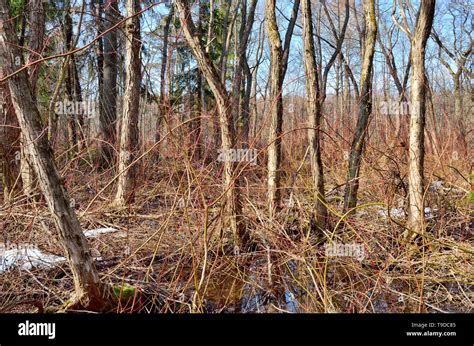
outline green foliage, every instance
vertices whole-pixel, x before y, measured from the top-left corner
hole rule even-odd
[[[474,191],[471,191],[467,193],[466,198],[468,203],[474,203]]]
[[[22,14],[24,14],[26,10],[26,8],[27,0],[8,0],[8,5],[10,9],[10,13],[11,17],[15,18],[14,23],[15,29],[18,31],[22,30],[21,29],[21,20]]]
[[[121,286],[113,286],[113,292],[114,296],[118,299],[127,300],[131,298],[135,295],[136,289],[132,286],[130,286],[126,284],[125,284]]]

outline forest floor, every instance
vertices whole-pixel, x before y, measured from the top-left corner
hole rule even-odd
[[[379,152],[367,150],[359,192],[359,208],[349,216],[341,216],[347,160],[328,158],[325,178],[331,221],[325,235],[313,233],[310,219],[312,200],[310,173],[298,158],[287,151],[283,177],[283,209],[274,220],[268,220],[265,199],[265,171],[263,158],[257,165],[247,165],[242,173],[241,188],[244,220],[257,245],[254,249],[236,255],[222,252],[228,232],[222,232],[219,202],[211,205],[221,194],[221,165],[215,161],[191,163],[183,153],[157,161],[147,160],[142,168],[137,186],[135,203],[127,210],[118,210],[110,204],[114,194],[113,174],[109,171],[98,172],[85,158],[62,166],[62,173],[83,229],[112,228],[117,231],[87,237],[102,279],[114,286],[119,294],[131,294],[135,297],[128,306],[117,307],[117,312],[204,312],[472,312],[474,293],[472,194],[470,168],[465,162],[427,158],[426,235],[418,238],[417,250],[401,244],[406,218],[406,178],[399,160],[388,160]],[[60,306],[68,299],[73,288],[71,274],[65,261],[52,266],[14,267],[0,274],[0,312],[35,312],[35,302],[40,301],[45,307]],[[0,205],[4,239],[11,248],[32,244],[45,253],[64,256],[50,213],[43,201],[28,202],[19,197],[14,203]],[[360,252],[339,256],[328,256],[327,243],[352,245]],[[205,228],[205,209],[208,213]]]

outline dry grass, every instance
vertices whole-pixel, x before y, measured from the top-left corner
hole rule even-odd
[[[442,187],[431,185],[426,194],[426,204],[435,214],[428,221],[426,235],[419,238],[417,251],[402,245],[403,219],[387,219],[380,212],[405,205],[406,176],[403,149],[392,149],[389,144],[393,138],[381,141],[386,134],[372,124],[363,165],[358,210],[349,217],[341,215],[346,169],[345,151],[348,147],[348,140],[333,129],[339,124],[328,124],[323,150],[331,225],[324,236],[313,232],[309,220],[312,204],[310,175],[307,165],[303,163],[305,130],[292,132],[284,141],[284,207],[276,220],[268,220],[265,204],[265,161],[262,153],[256,166],[247,165],[243,168],[241,189],[244,220],[255,239],[256,247],[236,257],[222,252],[229,240],[222,229],[220,204],[214,202],[221,192],[221,164],[215,161],[215,149],[205,148],[206,159],[193,163],[180,141],[170,136],[166,144],[166,155],[159,161],[152,159],[153,151],[145,158],[137,185],[136,202],[127,210],[116,210],[109,206],[113,195],[112,172],[96,170],[85,154],[75,162],[63,163],[62,172],[84,229],[113,226],[121,231],[89,239],[91,247],[100,258],[96,263],[103,279],[124,290],[130,286],[136,287],[135,298],[128,306],[118,307],[117,312],[192,312],[285,312],[472,312],[474,291],[472,216],[466,192],[472,190],[467,179],[471,170],[465,156],[452,160],[452,140],[438,141],[439,151],[428,149],[426,161],[426,182],[443,181]],[[40,301],[47,307],[64,304],[73,288],[70,271],[65,264],[52,269],[14,270],[0,274],[0,312],[34,311],[31,301]],[[62,250],[48,210],[42,201],[27,202],[20,196],[11,204],[3,204],[0,208],[4,236],[11,245],[29,243],[49,252],[60,255]],[[363,244],[366,257],[361,261],[347,257],[326,257],[325,250],[326,236],[337,242]],[[256,148],[264,148],[263,143],[255,143]]]

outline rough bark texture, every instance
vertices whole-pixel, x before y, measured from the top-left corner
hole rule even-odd
[[[424,186],[423,182],[424,172],[424,133],[425,127],[426,95],[427,81],[425,73],[425,53],[426,43],[431,31],[435,7],[435,0],[422,0],[415,30],[411,39],[411,56],[410,56],[412,68],[411,84],[411,108],[409,138],[408,190],[409,198],[408,225],[409,230],[422,233],[424,229]],[[415,233],[408,232],[407,235],[411,238]]]
[[[270,48],[270,112],[271,119],[269,131],[268,161],[267,166],[268,171],[267,182],[268,204],[269,212],[271,216],[278,210],[280,202],[280,172],[279,172],[281,157],[281,145],[282,117],[283,110],[282,103],[282,87],[283,81],[282,74],[283,52],[281,46],[281,41],[278,29],[276,16],[275,12],[276,8],[276,0],[268,0],[266,6],[266,18],[267,32]]]
[[[314,213],[316,224],[323,229],[327,219],[327,211],[324,188],[324,178],[323,167],[321,159],[320,138],[320,125],[321,113],[319,105],[320,93],[318,81],[318,73],[314,51],[313,24],[312,19],[311,0],[302,0],[302,14],[303,32],[304,54],[304,60],[306,80],[306,90],[307,96],[306,100],[308,117],[308,128],[309,153],[310,159],[314,193]]]
[[[118,73],[117,42],[117,30],[111,30],[103,37],[103,84],[100,93],[100,113],[101,143],[100,147],[103,164],[109,166],[114,163],[116,136],[117,110],[117,77]],[[119,13],[118,8],[118,1],[112,1],[105,6],[105,24],[103,29],[106,30],[111,27],[117,22]]]
[[[270,49],[270,75],[269,79],[270,93],[270,114],[269,143],[268,147],[267,178],[268,207],[270,217],[273,217],[280,207],[281,199],[280,182],[281,142],[283,115],[282,90],[284,77],[286,72],[289,53],[289,49],[299,7],[300,0],[295,0],[291,17],[285,37],[284,45],[282,45],[277,23],[276,12],[276,0],[267,0],[265,7],[266,8],[265,15],[267,33]]]
[[[68,96],[68,100],[76,102],[81,102],[82,100],[81,87],[78,79],[78,75],[75,56],[72,53],[67,60],[65,84],[66,94]],[[83,126],[83,114],[70,114],[68,120],[70,132],[70,137],[71,153],[78,152],[80,148],[84,143],[84,136],[82,136]],[[73,26],[71,13],[70,0],[65,1],[64,24],[64,28],[66,51],[70,51],[74,49],[73,44]]]
[[[52,215],[72,270],[75,288],[75,294],[74,301],[78,301],[82,307],[102,308],[103,304],[103,289],[86,240],[82,232],[74,211],[70,206],[69,199],[55,165],[52,151],[47,138],[47,133],[39,121],[40,115],[32,95],[26,71],[22,71],[8,80],[12,101],[23,135],[30,145],[26,147],[30,157],[32,166],[37,176],[39,184]],[[11,74],[15,69],[11,57],[20,54],[17,47],[15,34],[9,18],[6,0],[0,0],[0,45],[0,57],[3,74]]]
[[[32,0],[29,5],[29,11],[30,33],[28,48],[30,53],[28,57],[28,63],[38,60],[42,55],[43,48],[44,46],[43,41],[45,26],[45,15],[42,0]],[[31,166],[31,159],[28,155],[28,150],[25,149],[29,144],[26,138],[21,134],[21,140],[22,144],[20,152],[21,160],[21,174],[23,185],[23,191],[27,197],[31,197],[34,193],[35,181],[35,177],[33,169]],[[29,68],[29,79],[33,100],[36,100],[36,87],[39,74],[40,64],[36,64]]]
[[[0,159],[4,200],[9,201],[13,197],[13,193],[20,190],[21,182],[19,178],[20,168],[19,164],[20,140],[20,133],[7,82],[0,85]]]
[[[138,127],[141,74],[140,48],[141,48],[139,16],[134,15],[140,11],[139,0],[127,0],[126,7],[129,18],[126,22],[125,26],[126,40],[126,55],[125,60],[126,72],[124,102],[121,124],[119,160],[118,169],[119,175],[115,200],[116,206],[124,206],[133,202],[136,183],[137,164],[131,164],[136,158],[139,150]]]
[[[364,8],[365,24],[366,27],[365,34],[361,75],[360,82],[359,114],[354,137],[352,142],[350,154],[346,190],[345,188],[344,207],[346,211],[355,207],[357,203],[357,195],[359,184],[359,177],[362,154],[364,146],[369,116],[372,110],[372,79],[373,61],[377,31],[377,24],[375,14],[375,0],[364,0],[363,4]]]
[[[196,29],[192,21],[189,8],[184,0],[180,0],[175,2],[185,37],[199,65],[199,67],[207,82],[214,96],[218,108],[222,150],[227,152],[234,147],[234,136],[232,122],[232,113],[230,107],[230,99],[217,71],[210,58],[201,45],[199,37],[196,33]],[[244,226],[241,220],[241,208],[238,187],[238,177],[235,176],[235,164],[229,160],[224,160],[224,186],[226,197],[226,220],[225,224],[229,226],[233,234],[234,242],[234,252],[238,253],[241,249],[246,247],[249,239]]]

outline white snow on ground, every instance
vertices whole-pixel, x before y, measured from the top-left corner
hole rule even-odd
[[[396,218],[401,219],[405,217],[405,213],[403,209],[404,208],[391,208],[390,211],[390,215],[392,218]],[[385,218],[389,218],[388,217],[387,209],[383,209],[379,210],[379,215],[380,215]]]
[[[22,269],[29,270],[36,267],[47,268],[53,267],[57,264],[66,261],[66,258],[46,253],[43,252],[34,246],[30,245],[22,245],[21,247],[0,251],[0,273],[1,273],[15,267],[20,266]]]
[[[85,238],[86,237],[96,237],[102,234],[118,232],[118,229],[117,229],[109,227],[107,228],[100,228],[84,231]]]
[[[424,211],[425,215],[426,220],[427,219],[431,219],[435,217],[434,212],[435,212],[439,209],[432,209],[429,207],[425,207]]]
[[[406,217],[406,215],[403,209],[404,208],[391,208],[390,211],[390,216],[395,219],[402,219]],[[431,219],[435,217],[434,213],[438,210],[437,209],[433,209],[429,207],[425,207],[424,211],[426,220],[427,219]],[[385,218],[388,218],[387,210],[386,209],[383,209],[379,210],[379,215],[380,215]]]
[[[0,273],[2,273],[13,268],[18,267],[22,269],[29,270],[33,268],[52,268],[58,264],[66,261],[65,257],[58,256],[46,253],[40,250],[36,247],[32,245],[24,244],[18,246],[18,247],[6,250],[5,244],[0,243]],[[88,230],[84,232],[85,237],[93,238],[102,234],[118,232],[118,230],[114,228],[98,228],[96,229]],[[92,248],[92,254],[95,260],[100,260],[102,259],[99,252]]]
[[[452,185],[450,186],[445,186],[445,182],[440,180],[434,180],[436,181],[432,181],[429,186],[430,190],[436,191],[441,192],[439,191],[444,191],[456,193],[464,193],[464,190]]]

